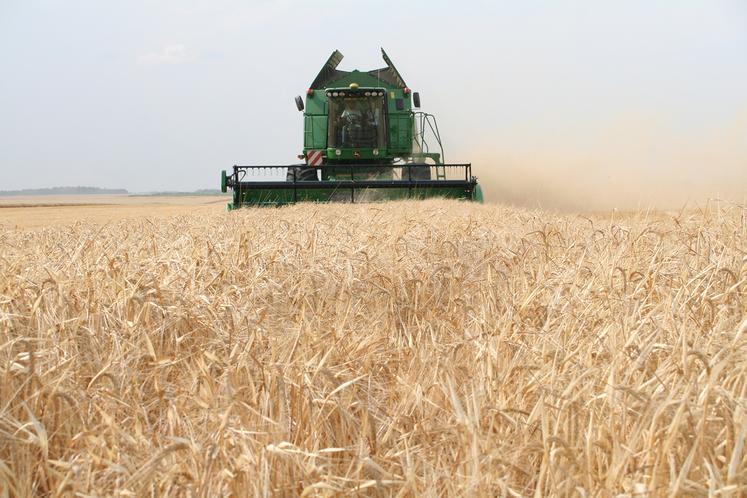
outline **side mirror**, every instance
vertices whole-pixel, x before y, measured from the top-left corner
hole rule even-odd
[[[295,101],[298,111],[303,111],[304,109],[304,105],[302,97],[300,95],[295,97]]]
[[[420,97],[419,92],[414,92],[413,95],[413,104],[415,108],[420,108]]]

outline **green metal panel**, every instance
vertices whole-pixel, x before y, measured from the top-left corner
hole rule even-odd
[[[305,115],[304,118],[304,149],[308,149],[313,148],[313,134],[314,130],[313,125],[313,116]]]
[[[323,91],[317,90],[312,93],[312,95],[306,95],[305,114],[309,115],[314,115],[327,114],[327,98]]]
[[[404,153],[410,153],[412,148],[412,120],[409,114],[399,112],[397,113],[391,113],[389,117],[389,136],[390,150],[392,154],[397,155]]]
[[[304,150],[314,150],[326,148],[327,138],[327,115],[315,115],[311,116],[307,115],[304,119]]]
[[[327,121],[328,105],[327,98],[323,91],[317,90],[306,96],[304,115],[304,151],[320,149],[326,148]]]
[[[341,154],[338,156],[335,148],[327,148],[326,150],[325,157],[330,161],[354,162],[358,162],[362,160],[376,160],[383,161],[387,160],[390,156],[388,149],[384,148],[378,149],[379,153],[378,155],[373,155],[373,149],[360,148],[356,149],[340,149]],[[358,152],[358,156],[354,155]]]
[[[322,149],[326,147],[327,122],[328,105],[326,96],[323,91],[314,91],[311,95],[307,95],[304,114],[304,151],[311,149]]]
[[[327,128],[328,124],[327,115],[323,115],[319,116],[313,116],[313,127],[314,131],[313,136],[313,149],[324,149],[327,144]]]

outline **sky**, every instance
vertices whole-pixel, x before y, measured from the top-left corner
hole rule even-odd
[[[293,96],[303,94],[331,52],[337,48],[346,56],[339,68],[367,70],[384,66],[378,47],[384,47],[410,87],[421,94],[423,109],[437,116],[448,162],[472,162],[490,200],[564,208],[678,205],[714,197],[747,199],[747,0],[676,1],[384,1],[157,1],[0,0],[0,190],[60,186],[88,185],[137,191],[188,190],[219,187],[219,172],[235,164],[292,164],[302,149],[302,117],[293,104]]]

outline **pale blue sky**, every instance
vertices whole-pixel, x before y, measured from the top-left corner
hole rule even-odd
[[[304,2],[32,1],[0,0],[0,189],[78,184],[127,188],[134,191],[216,188],[220,170],[236,163],[292,163],[302,147],[302,121],[292,98],[305,90],[331,51],[337,48],[345,55],[341,68],[366,70],[382,66],[378,48],[383,45],[410,86],[421,93],[424,109],[437,115],[450,161],[473,161],[479,174],[519,191],[526,188],[518,178],[531,185],[576,176],[600,189],[605,182],[636,183],[699,192],[705,183],[714,190],[747,190],[747,1],[368,2],[330,1]]]

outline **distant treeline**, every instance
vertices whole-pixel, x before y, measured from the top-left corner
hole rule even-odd
[[[110,189],[94,187],[79,186],[73,187],[58,187],[15,190],[0,190],[0,196],[14,196],[37,195],[76,195],[99,194],[128,194],[127,189]]]

